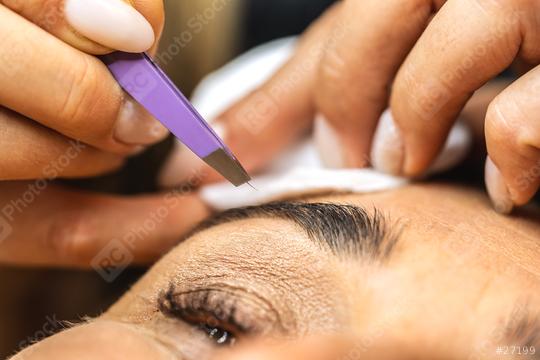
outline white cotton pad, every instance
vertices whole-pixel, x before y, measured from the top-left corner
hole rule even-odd
[[[388,190],[407,184],[407,179],[382,174],[372,169],[344,169],[340,170],[324,168],[312,140],[308,138],[287,151],[280,157],[274,160],[265,173],[254,177],[251,183],[256,190],[247,185],[237,188],[227,183],[205,186],[200,193],[204,201],[215,210],[225,210],[231,208],[260,204],[286,197],[332,191],[363,193]],[[203,80],[196,90],[192,98],[193,104],[206,119],[214,119],[229,106],[267,80],[279,67],[285,63],[294,50],[296,38],[288,38],[275,41],[259,47],[243,55]],[[459,122],[451,132],[444,150],[430,170],[430,173],[446,170],[462,161],[469,149],[471,142],[471,135],[467,128]]]
[[[271,170],[264,174],[254,177],[251,183],[255,189],[246,184],[237,189],[227,183],[223,183],[204,187],[201,192],[203,199],[213,208],[217,210],[224,210],[237,207],[262,204],[285,197],[297,195],[315,194],[330,191],[365,193],[391,189],[405,184],[408,180],[379,173],[371,169],[327,169],[318,163],[317,152],[311,142],[306,142],[301,145],[292,149],[288,154],[284,154],[282,159],[286,159],[287,165],[279,164],[274,169],[278,168],[282,170]]]

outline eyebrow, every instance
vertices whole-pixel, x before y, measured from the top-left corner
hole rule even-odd
[[[526,304],[518,303],[507,318],[505,322],[503,334],[507,344],[516,345],[524,347],[535,348],[538,352],[540,349],[540,316],[531,311],[530,307]],[[540,358],[540,352],[535,354],[534,360]]]
[[[369,213],[359,206],[329,203],[275,202],[259,206],[255,206],[232,209],[219,214],[201,224],[191,235],[215,226],[241,220],[257,218],[275,218],[289,220],[296,224],[318,245],[329,250],[337,256],[353,256],[360,257],[366,260],[386,260],[391,254],[395,247],[399,237],[399,232],[393,231],[384,215],[376,209]]]

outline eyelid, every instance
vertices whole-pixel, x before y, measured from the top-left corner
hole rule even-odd
[[[166,315],[187,322],[187,315],[190,311],[199,316],[204,313],[212,315],[223,324],[235,326],[237,331],[248,335],[262,335],[269,332],[278,333],[285,333],[280,317],[275,308],[267,301],[244,289],[232,287],[226,284],[214,284],[210,286],[203,286],[190,289],[180,289],[171,284],[168,291],[162,292],[158,298],[158,309]]]
[[[166,292],[161,294],[158,301],[158,306],[162,314],[182,320],[193,325],[197,322],[205,323],[210,326],[221,327],[233,332],[249,333],[253,330],[235,318],[235,314],[237,310],[237,306],[234,299],[226,299],[213,289],[200,289],[176,293],[172,287]]]

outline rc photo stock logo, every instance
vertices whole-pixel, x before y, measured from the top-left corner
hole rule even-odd
[[[1,243],[7,239],[11,234],[13,230],[12,226],[8,220],[4,217],[0,215],[0,243]]]
[[[134,66],[119,79],[119,82],[122,86],[126,92],[127,92],[139,102],[143,101],[149,94],[151,94],[158,84],[157,80],[148,71],[144,65],[140,64]]]
[[[244,128],[254,135],[256,135],[263,131],[268,124],[279,114],[279,109],[276,103],[271,96],[263,92],[252,94],[250,101],[243,106],[238,112],[237,116]]]
[[[111,283],[116,280],[119,276],[129,265],[134,259],[133,255],[126,245],[125,245],[119,240],[115,239],[108,243],[92,260],[91,265],[106,282]]]

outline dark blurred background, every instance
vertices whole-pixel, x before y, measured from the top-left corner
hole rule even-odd
[[[274,39],[300,33],[330,5],[335,1],[331,0],[276,0],[272,1],[257,0],[246,3],[246,15],[242,20],[242,26],[245,31],[240,35],[241,43],[240,49],[245,50]]]
[[[198,81],[207,73],[219,67],[240,53],[259,44],[281,37],[299,34],[334,1],[327,0],[166,0],[167,12],[167,23],[159,54],[167,60],[168,50],[176,37],[189,35],[192,40],[182,43],[182,50],[162,65],[180,87],[189,94]],[[113,303],[146,269],[133,269],[124,272],[111,284],[107,283],[94,271],[71,271],[65,270],[0,268],[0,283],[3,289],[0,298],[0,358],[5,358],[32,342],[40,340],[61,329],[59,320],[76,321],[84,316],[97,316]],[[74,182],[70,185],[103,191],[128,194],[155,190],[154,177],[171,145],[169,139],[130,162],[120,173],[93,180]],[[189,23],[201,18],[204,24],[202,32],[194,32]],[[220,11],[207,12],[215,4],[224,4]]]

